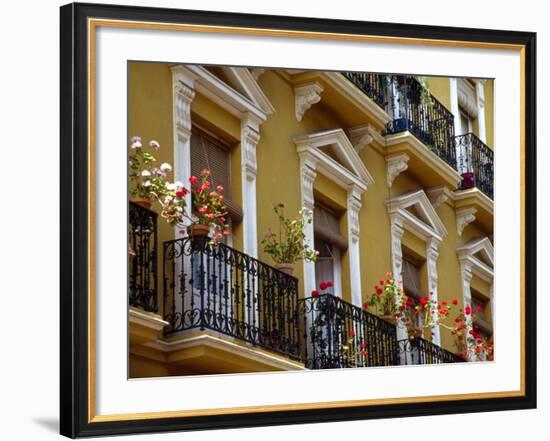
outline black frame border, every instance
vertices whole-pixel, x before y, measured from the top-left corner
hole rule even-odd
[[[71,438],[106,435],[228,428],[432,415],[536,408],[536,192],[536,33],[511,31],[324,19],[127,6],[73,3],[60,7],[60,301],[60,434]],[[88,245],[88,126],[87,19],[96,18],[238,27],[399,37],[523,45],[525,52],[525,188],[524,201],[525,325],[525,396],[511,397],[319,409],[117,421],[88,423]]]

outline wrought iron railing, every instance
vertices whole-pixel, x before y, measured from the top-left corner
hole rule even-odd
[[[422,338],[415,338],[399,340],[398,345],[399,360],[400,364],[415,365],[434,364],[449,363],[464,362],[465,360],[458,355],[446,350],[445,349]]]
[[[158,312],[157,282],[157,214],[150,210],[134,203],[129,202],[129,305],[142,308],[147,311]]]
[[[382,319],[331,294],[324,294],[317,297],[310,297],[300,301],[300,307],[304,331],[303,360],[307,368],[312,369],[340,368],[378,366],[389,366],[397,364],[397,346],[396,329],[394,325]]]
[[[387,85],[387,75],[363,72],[343,72],[341,73],[384,110],[386,107]]]
[[[393,120],[386,127],[385,133],[390,134],[406,131],[410,132],[424,144],[434,153],[452,167],[457,168],[456,154],[454,140],[454,115],[448,110],[417,80],[413,76],[391,75],[386,79],[388,96],[386,110]]]
[[[493,151],[476,136],[472,133],[456,136],[455,140],[458,157],[458,171],[462,174],[463,178],[461,185],[461,189],[471,188],[475,186],[492,199],[493,197],[493,181],[494,177],[493,160]]]
[[[192,329],[209,329],[285,355],[293,359],[300,359],[300,336],[298,315],[298,283],[297,279],[224,244],[210,245],[207,238],[186,238],[164,242],[163,264],[164,278],[163,282],[165,319],[171,324],[165,329],[165,335]]]

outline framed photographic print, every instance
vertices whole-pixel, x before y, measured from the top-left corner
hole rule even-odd
[[[70,437],[534,408],[536,404],[535,33],[102,5],[72,4],[61,7],[61,434]]]

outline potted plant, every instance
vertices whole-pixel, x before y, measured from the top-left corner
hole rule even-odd
[[[166,219],[169,224],[182,227],[181,234],[188,234],[190,238],[205,238],[210,237],[210,244],[218,244],[223,238],[229,234],[228,226],[226,222],[227,210],[224,200],[224,188],[221,184],[212,189],[209,169],[203,169],[198,177],[193,175],[189,178],[192,203],[195,210],[193,214],[188,214],[185,199],[189,192],[181,183],[177,182],[166,186],[164,197],[159,199],[162,209],[161,215]]]
[[[293,273],[293,265],[298,261],[302,259],[309,261],[316,261],[318,253],[305,242],[304,225],[312,223],[312,211],[302,208],[294,219],[287,218],[284,214],[284,205],[280,203],[274,206],[273,210],[279,221],[279,228],[276,235],[269,227],[261,243],[262,243],[264,251],[272,258],[275,263],[275,268],[290,275]]]
[[[147,150],[143,147],[141,137],[137,136],[132,136],[131,141],[129,159],[129,167],[130,193],[133,202],[145,208],[150,209],[153,199],[159,194],[163,194],[165,189],[167,175],[172,169],[170,165],[166,163],[161,164],[160,167],[154,167],[156,160],[152,152]],[[149,148],[154,151],[158,151],[160,147],[159,143],[152,139],[148,144]]]
[[[386,272],[386,278],[379,281],[379,284],[374,286],[374,291],[371,295],[369,300],[363,305],[366,309],[372,309],[374,307],[375,313],[385,320],[395,324],[397,318],[402,318],[403,306],[405,301],[403,289],[393,276],[391,272]]]

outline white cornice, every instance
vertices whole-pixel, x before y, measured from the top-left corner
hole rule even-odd
[[[386,203],[390,217],[400,219],[405,227],[414,234],[424,240],[431,238],[440,241],[448,234],[447,230],[431,204],[426,194],[422,189],[417,191],[408,193],[390,199]],[[417,206],[427,219],[428,223],[420,219],[406,209],[413,206]]]
[[[199,65],[178,65],[173,67],[179,74],[186,74],[195,78],[195,90],[210,99],[233,115],[240,119],[244,114],[249,113],[255,116],[262,122],[267,120],[267,113],[254,103],[201,66]]]
[[[294,140],[297,147],[297,151],[301,156],[305,155],[315,159],[317,169],[321,171],[341,186],[347,189],[352,183],[362,189],[362,191],[366,190],[367,186],[373,184],[374,180],[365,165],[342,129],[337,129],[298,136]],[[326,146],[333,146],[337,156],[341,163],[332,158],[320,149]]]
[[[247,97],[259,107],[268,115],[272,114],[276,111],[273,106],[261,89],[255,78],[248,68],[227,67],[221,68],[229,80],[233,82],[236,89]]]
[[[455,202],[459,201],[473,197],[476,199],[480,206],[484,208],[489,213],[493,214],[494,204],[493,200],[483,193],[482,191],[475,187],[463,190],[457,190],[452,193],[452,197]]]
[[[133,307],[129,307],[129,319],[130,323],[134,323],[151,329],[155,331],[161,331],[164,327],[169,325],[170,323],[162,319],[162,317],[156,314],[148,312],[143,311]]]
[[[386,144],[386,148],[402,143],[406,143],[410,145],[415,153],[420,157],[423,162],[431,164],[439,173],[450,178],[455,184],[455,188],[461,182],[462,178],[460,173],[431,151],[411,133],[407,131],[399,133],[385,136]]]
[[[341,93],[345,97],[351,101],[361,109],[369,114],[379,125],[383,126],[391,121],[391,117],[370,98],[343,75],[338,72],[321,72],[321,77],[329,84]]]

